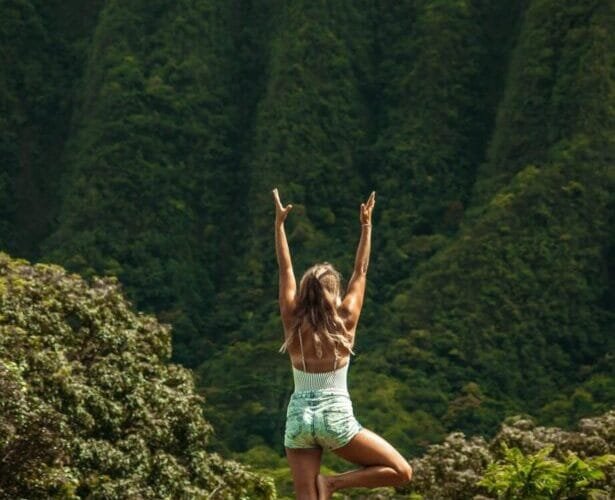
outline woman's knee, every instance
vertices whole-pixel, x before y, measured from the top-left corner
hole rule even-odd
[[[395,468],[401,484],[407,483],[411,481],[413,473],[413,469],[407,461],[405,461],[396,465]]]

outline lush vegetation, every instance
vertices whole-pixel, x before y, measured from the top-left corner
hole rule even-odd
[[[608,490],[612,492],[615,468],[614,442],[612,432],[615,414],[612,410],[598,417],[581,419],[574,430],[564,431],[558,428],[539,426],[531,419],[513,416],[503,424],[493,439],[487,441],[480,436],[467,437],[461,432],[452,433],[440,444],[430,446],[425,454],[412,462],[416,473],[415,479],[404,493],[414,493],[412,498],[439,499],[540,499],[609,498]]]
[[[372,189],[377,191],[368,291],[350,374],[350,387],[359,421],[387,437],[409,457],[418,456],[453,432],[493,439],[505,417],[520,413],[531,415],[541,424],[570,428],[583,417],[603,414],[615,405],[615,196],[615,8],[603,0],[467,0],[337,1],[188,0],[116,1],[0,0],[0,249],[33,262],[56,263],[86,279],[115,276],[133,307],[172,327],[172,362],[194,369],[206,419],[216,431],[208,439],[215,450],[270,469],[282,468],[284,409],[292,388],[288,360],[276,353],[281,340],[274,251],[272,187],[279,187],[283,202],[295,205],[286,225],[297,276],[313,261],[328,260],[349,277],[358,235],[358,205]],[[28,392],[15,408],[41,416],[31,425],[43,430],[50,410]],[[29,382],[11,356],[1,368],[10,387]],[[167,357],[161,351],[155,363],[161,374]],[[58,430],[49,422],[50,443]],[[48,464],[54,457],[32,458]]]
[[[549,457],[554,445],[547,446],[535,454],[527,457],[517,448],[510,449],[504,444],[503,449],[504,458],[500,462],[492,463],[478,484],[497,494],[498,498],[525,498],[548,499],[576,498],[585,496],[591,498],[598,498],[608,495],[607,490],[592,487],[594,482],[606,479],[603,469],[615,462],[615,455],[606,455],[582,460],[575,454],[570,452],[563,463]]]
[[[55,265],[31,265],[25,260],[14,260],[0,252],[0,495],[4,498],[165,498],[272,498],[276,495],[271,481],[247,471],[237,463],[224,460],[206,449],[212,430],[202,415],[202,398],[195,392],[192,373],[179,365],[167,363],[171,352],[170,325],[159,323],[154,316],[134,312],[115,278],[94,278],[91,284]]]

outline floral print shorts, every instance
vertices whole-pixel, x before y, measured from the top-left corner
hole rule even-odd
[[[349,394],[335,389],[322,389],[318,390],[297,392],[293,393],[288,404],[284,440],[285,448],[322,448],[331,450],[344,446],[363,428],[354,417],[352,404]]]

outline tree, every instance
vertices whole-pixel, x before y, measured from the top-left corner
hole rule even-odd
[[[136,312],[124,297],[118,279],[94,277],[90,283],[56,265],[31,264],[24,260],[12,260],[6,253],[0,253],[0,492],[2,496],[36,498],[127,497],[156,498],[202,497],[234,499],[239,498],[273,498],[275,493],[270,480],[254,475],[238,464],[206,451],[212,428],[202,415],[202,398],[195,393],[191,372],[177,365],[167,364],[171,350],[170,325],[158,323],[155,317]]]

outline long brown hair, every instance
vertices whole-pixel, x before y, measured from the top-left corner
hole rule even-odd
[[[341,275],[328,261],[311,266],[304,274],[300,280],[297,304],[294,321],[290,333],[281,347],[280,352],[286,351],[289,345],[293,343],[304,325],[313,331],[314,345],[318,357],[322,358],[324,342],[332,346],[337,359],[339,347],[353,354],[351,337],[337,311],[341,298]]]

